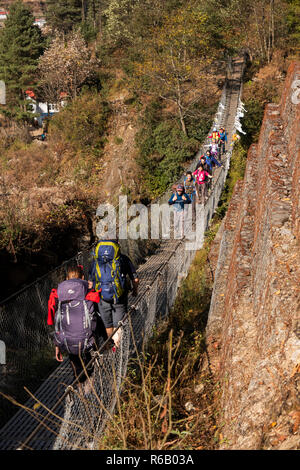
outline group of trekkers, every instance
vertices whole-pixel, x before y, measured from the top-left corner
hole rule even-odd
[[[227,134],[224,128],[220,128],[219,132],[216,127],[214,128],[212,134],[208,136],[211,140],[209,147],[206,151],[206,153],[201,155],[194,171],[187,171],[185,175],[183,183],[176,185],[173,189],[174,191],[168,202],[168,203],[174,207],[175,225],[180,233],[182,234],[183,228],[184,206],[186,204],[192,204],[194,212],[196,203],[200,203],[205,204],[208,194],[212,187],[213,172],[215,167],[219,167],[223,166],[222,157],[226,152]]]
[[[118,241],[101,239],[97,244],[93,252],[87,280],[85,279],[83,266],[75,264],[68,266],[65,280],[60,283],[57,288],[52,289],[48,303],[48,325],[54,326],[53,337],[55,348],[56,361],[63,362],[63,353],[68,354],[74,373],[74,378],[78,378],[77,382],[78,390],[87,394],[93,389],[91,375],[94,367],[88,367],[93,363],[92,356],[102,344],[105,351],[115,351],[120,347],[122,330],[120,327],[128,310],[128,294],[130,290],[133,296],[137,296],[139,280],[136,270],[131,260],[121,252]],[[205,203],[207,192],[210,190],[214,167],[222,167],[222,156],[225,152],[227,137],[225,130],[221,128],[219,133],[215,127],[210,137],[211,143],[205,155],[201,155],[194,172],[188,171],[185,176],[183,184],[178,184],[168,203],[174,206],[174,215],[184,215],[184,205],[199,202]],[[179,217],[180,225],[184,219]]]
[[[134,266],[129,257],[121,253],[120,246],[117,240],[100,240],[93,251],[87,280],[85,279],[83,266],[75,264],[68,266],[65,280],[58,284],[58,288],[52,289],[48,302],[48,325],[54,326],[52,333],[55,346],[55,355],[58,362],[63,362],[63,353],[68,354],[74,373],[74,379],[78,379],[77,384],[78,390],[86,394],[90,393],[93,387],[91,376],[94,368],[88,363],[93,363],[92,356],[101,345],[106,350],[115,352],[116,348],[120,347],[122,331],[120,327],[127,313],[128,305],[128,294],[130,290],[133,296],[137,296],[139,280]]]

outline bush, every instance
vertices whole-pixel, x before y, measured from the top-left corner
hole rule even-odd
[[[56,116],[51,119],[49,127],[49,132],[50,136],[58,138],[70,144],[75,151],[81,150],[89,148],[96,149],[102,148],[104,140],[104,136],[109,112],[108,105],[99,94],[85,93],[76,98],[63,109]]]
[[[186,137],[176,121],[166,121],[160,123],[149,132],[149,129],[143,129],[137,136],[138,142],[140,139],[140,155],[138,162],[142,168],[144,189],[148,196],[157,196],[164,192],[180,175],[183,170],[182,164],[193,156],[196,152],[198,143],[195,139]]]
[[[187,124],[188,138],[182,131],[180,124],[177,119],[165,115],[161,101],[153,101],[145,109],[142,121],[142,128],[135,138],[140,152],[137,160],[142,172],[142,188],[143,196],[151,198],[156,197],[166,191],[169,186],[180,177],[183,171],[183,164],[194,156],[199,147],[199,141],[202,141],[208,133],[211,123],[212,116],[214,112],[214,107],[204,110],[203,113],[199,111],[193,116],[187,119],[186,126]]]
[[[267,103],[278,103],[280,100],[280,92],[283,85],[283,79],[286,72],[286,65],[282,56],[278,53],[274,58],[272,63],[257,70],[255,65],[249,66],[246,72],[248,79],[244,86],[243,101],[247,112],[241,120],[242,127],[246,134],[241,136],[241,143],[246,150],[253,142],[257,142],[264,114],[264,109]]]
[[[244,147],[247,148],[254,142],[257,142],[259,135],[264,113],[264,106],[261,102],[256,99],[250,99],[245,102],[245,107],[247,111],[244,116],[241,120],[242,128],[247,134],[241,136],[241,142]]]

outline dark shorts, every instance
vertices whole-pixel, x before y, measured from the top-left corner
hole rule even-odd
[[[126,314],[128,309],[127,298],[123,300],[125,301],[115,304],[106,302],[101,299],[99,305],[99,309],[100,315],[106,328],[117,327],[120,320],[121,321]]]

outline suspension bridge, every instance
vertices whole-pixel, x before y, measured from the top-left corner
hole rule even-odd
[[[143,342],[150,337],[154,325],[167,316],[175,300],[178,288],[182,280],[186,277],[191,263],[195,255],[195,250],[188,250],[184,240],[162,240],[156,252],[137,270],[140,280],[139,295],[135,298],[129,296],[129,312],[119,327],[122,334],[121,346],[114,352],[105,349],[105,343],[91,359],[94,368],[91,392],[84,396],[77,391],[77,381],[73,382],[73,375],[70,363],[66,360],[58,366],[19,410],[0,430],[0,450],[26,449],[30,450],[97,449],[107,421],[112,415],[126,372],[129,357],[134,351],[138,352]],[[91,251],[87,250],[5,301],[0,308],[0,327],[1,335],[7,347],[7,357],[11,370],[18,369],[19,375],[24,376],[34,368],[36,355],[53,349],[51,338],[45,324],[48,297],[52,287],[63,280],[66,266],[75,259],[78,263],[83,265],[86,277],[91,259]],[[213,188],[206,203],[202,208],[202,238],[215,211],[224,186],[229,167],[232,150],[230,143],[238,125],[242,107],[241,98],[243,73],[245,65],[245,56],[240,56],[231,60],[228,74],[213,125],[227,129],[228,140],[227,151],[222,161],[223,166],[215,170]],[[208,143],[208,137],[202,147],[188,169],[194,170],[197,161]],[[172,194],[169,190],[159,201],[166,202]]]

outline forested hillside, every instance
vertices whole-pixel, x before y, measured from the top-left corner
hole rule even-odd
[[[47,0],[43,2],[1,2],[1,7],[10,11],[0,31],[0,79],[6,83],[6,104],[0,105],[0,216],[0,258],[5,268],[2,297],[45,272],[93,241],[94,213],[100,201],[117,202],[118,195],[126,194],[130,201],[148,202],[166,190],[181,174],[185,163],[193,157],[210,127],[225,79],[227,58],[244,48],[249,58],[245,89],[248,133],[241,141],[240,158],[245,160],[247,147],[258,134],[265,104],[276,100],[290,61],[299,54],[300,25],[299,27],[300,0],[257,0],[253,2],[242,0],[163,0]],[[59,112],[43,122],[47,140],[37,140],[43,129],[37,128],[30,98],[56,106]],[[40,30],[33,21],[40,12],[46,19],[46,25]]]

